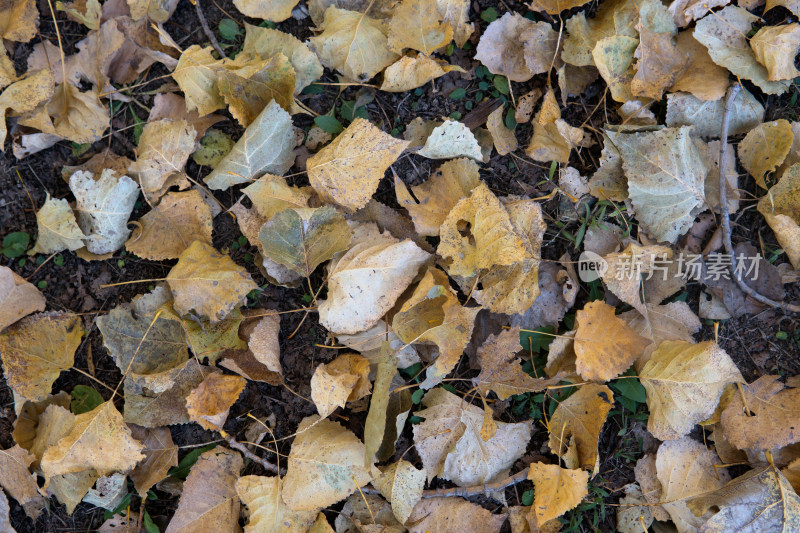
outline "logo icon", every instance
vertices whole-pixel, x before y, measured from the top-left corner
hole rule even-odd
[[[599,279],[608,270],[608,263],[599,255],[590,251],[585,251],[580,254],[578,264],[578,275],[580,280],[588,283]]]

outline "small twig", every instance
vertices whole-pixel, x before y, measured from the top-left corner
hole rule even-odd
[[[525,468],[516,474],[498,482],[480,485],[465,487],[456,487],[445,489],[425,490],[422,494],[422,498],[444,497],[469,497],[482,495],[491,492],[496,492],[526,480],[528,476],[529,468]]]
[[[727,197],[726,160],[727,144],[729,129],[730,115],[734,106],[734,100],[741,87],[739,83],[735,83],[728,89],[723,117],[720,141],[719,169],[720,191],[720,209],[722,229],[722,239],[726,253],[731,256],[731,269],[734,279],[739,287],[744,293],[762,304],[775,308],[780,309],[784,312],[800,313],[800,306],[773,300],[760,294],[745,283],[737,269],[736,257],[732,246],[730,220]]]
[[[200,4],[201,0],[196,0],[193,2],[199,20],[201,24],[203,31],[208,38],[215,50],[219,53],[222,58],[226,58],[226,55],[220,46],[215,36],[211,30],[205,17]]]
[[[267,471],[277,475],[284,475],[286,470],[281,469],[277,466],[259,457],[246,448],[243,444],[239,443],[235,438],[220,428],[217,430],[223,438],[227,441],[230,447],[239,451],[246,457],[252,461],[262,466]]]

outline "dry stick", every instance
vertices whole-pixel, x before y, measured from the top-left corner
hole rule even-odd
[[[750,297],[768,306],[779,309],[786,313],[800,313],[800,306],[773,300],[760,294],[745,283],[737,269],[737,260],[732,246],[731,235],[730,218],[727,200],[726,159],[727,145],[730,117],[734,104],[735,98],[741,88],[740,83],[735,83],[728,88],[723,117],[720,141],[719,170],[720,174],[720,209],[722,228],[722,239],[726,253],[731,256],[731,269],[734,279],[741,290]]]
[[[227,57],[210,28],[200,5],[201,0],[196,0],[193,2],[199,20],[201,24],[203,31],[208,38],[215,50],[219,53],[222,58],[227,58]]]
[[[445,497],[469,497],[482,495],[486,493],[499,491],[523,481],[528,477],[529,468],[525,468],[516,474],[498,482],[466,487],[456,487],[445,489],[426,490],[422,492],[422,498]]]
[[[221,428],[217,428],[218,431],[223,438],[228,442],[229,446],[241,452],[246,457],[252,461],[262,466],[267,471],[279,475],[285,474],[285,472],[277,466],[259,457],[253,453],[242,444],[237,441],[234,437],[230,435]]]

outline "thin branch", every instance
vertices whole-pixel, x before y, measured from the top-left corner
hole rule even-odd
[[[211,30],[206,19],[201,7],[200,2],[203,0],[196,0],[193,2],[199,20],[201,24],[203,31],[211,43],[215,50],[219,53],[222,58],[226,58],[226,55],[220,46],[214,34]]]
[[[262,466],[267,471],[277,475],[285,475],[285,470],[281,469],[277,466],[259,457],[250,451],[247,447],[240,443],[232,436],[220,428],[218,431],[223,438],[227,441],[230,447],[240,452],[246,457],[252,461]]]
[[[800,313],[800,306],[773,300],[760,294],[745,283],[741,278],[741,274],[737,268],[737,260],[732,245],[731,236],[730,217],[727,200],[726,160],[727,144],[729,131],[730,115],[734,106],[735,98],[741,88],[740,83],[735,83],[728,89],[723,117],[720,141],[719,171],[720,195],[720,209],[722,229],[722,239],[726,253],[731,256],[731,269],[734,279],[741,290],[748,296],[761,303],[774,308],[780,309],[785,313]]]
[[[525,468],[516,474],[498,482],[467,487],[456,487],[445,489],[425,490],[422,494],[422,498],[446,497],[469,497],[482,495],[491,492],[496,492],[526,480],[528,476],[529,468]]]

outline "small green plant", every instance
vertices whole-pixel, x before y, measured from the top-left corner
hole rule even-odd
[[[489,7],[481,12],[480,18],[488,23],[495,21],[499,16],[497,10],[493,7]]]
[[[53,261],[54,265],[60,267],[64,265],[65,261],[65,259],[63,255],[59,254],[53,258]]]
[[[18,231],[10,233],[3,238],[2,245],[0,252],[8,258],[11,259],[19,257],[23,255],[27,249],[30,242],[30,235],[25,232]]]
[[[237,22],[229,18],[223,18],[220,22],[218,27],[221,38],[227,41],[234,41],[242,34],[242,30]]]
[[[333,134],[337,134],[344,130],[344,127],[340,121],[331,115],[322,115],[315,117],[314,122],[317,126],[326,132]]]
[[[84,385],[76,385],[71,392],[72,399],[70,409],[73,414],[82,414],[90,411],[102,404],[104,401],[102,397],[98,391],[92,387]]]
[[[463,99],[466,95],[466,90],[463,88],[457,88],[450,92],[451,93],[447,96],[452,100],[457,101]]]
[[[43,290],[48,286],[48,282],[44,280],[42,280],[36,283],[37,287],[41,290]]]

